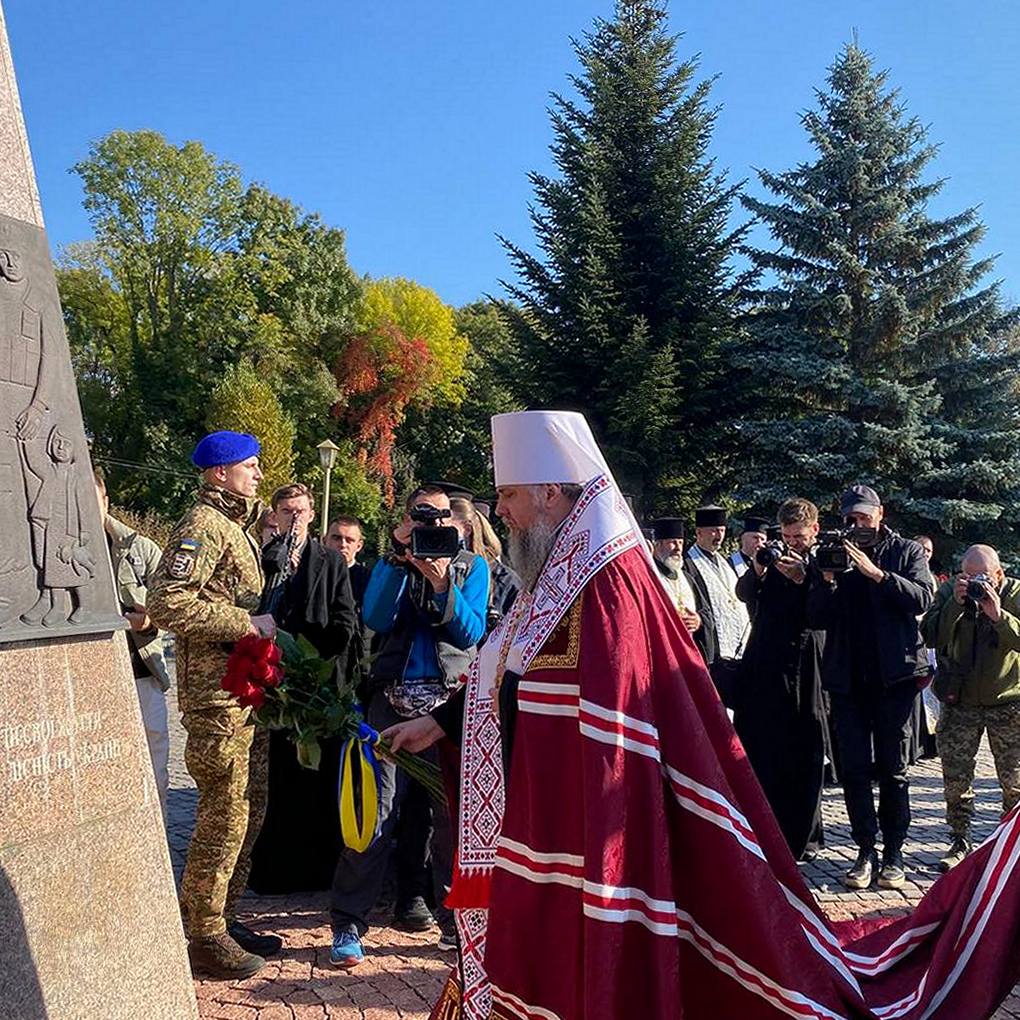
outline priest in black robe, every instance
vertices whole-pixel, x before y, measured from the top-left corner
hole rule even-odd
[[[315,512],[310,492],[304,485],[292,484],[274,492],[273,505],[282,532],[262,551],[268,586],[263,598],[280,628],[295,636],[303,635],[323,658],[335,658],[335,677],[346,682],[360,657],[361,642],[359,621],[345,558],[307,533]],[[337,802],[337,789],[341,742],[339,738],[321,739],[322,757],[318,771],[299,766],[293,741],[281,730],[270,734],[268,801],[265,821],[254,848],[250,887],[263,894],[329,889],[341,843]]]
[[[821,804],[826,743],[825,707],[821,684],[821,661],[825,635],[806,626],[806,612],[810,550],[819,531],[817,507],[805,499],[789,499],[779,509],[784,548],[773,548],[777,558],[766,566],[760,553],[737,583],[737,595],[747,606],[753,624],[741,665],[735,701],[735,727],[791,851],[796,859],[812,859],[822,841]]]

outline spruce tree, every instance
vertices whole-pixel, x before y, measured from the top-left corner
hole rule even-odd
[[[586,412],[622,482],[649,510],[688,511],[708,489],[721,487],[719,432],[721,376],[720,348],[736,306],[730,262],[741,237],[726,226],[736,193],[706,154],[716,114],[708,104],[711,81],[695,82],[697,60],[677,61],[677,38],[667,33],[665,5],[651,0],[618,0],[613,20],[600,20],[574,48],[583,71],[570,79],[578,98],[554,95],[551,114],[556,177],[531,173],[536,201],[531,213],[540,251],[537,255],[504,240],[519,280],[506,286],[515,303],[503,306],[528,372],[519,389],[531,407],[573,408]]]
[[[768,506],[794,491],[828,504],[843,487],[857,481],[872,483],[906,524],[963,535],[987,532],[988,521],[1010,522],[1016,511],[1018,434],[1016,391],[1009,377],[1016,367],[1015,315],[1002,309],[997,283],[984,283],[993,261],[974,256],[985,230],[973,208],[939,220],[928,215],[928,204],[945,182],[925,176],[937,150],[864,51],[848,45],[830,69],[827,91],[817,91],[817,107],[801,117],[817,156],[784,173],[758,172],[773,201],[744,197],[743,204],[767,226],[778,245],[774,250],[748,249],[760,283],[750,294],[746,330],[737,347],[745,368],[744,417],[737,430],[746,466],[742,496]]]

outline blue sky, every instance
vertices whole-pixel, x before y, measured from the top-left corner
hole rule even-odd
[[[494,234],[529,243],[527,171],[549,169],[548,92],[567,88],[566,75],[577,68],[568,39],[613,9],[607,0],[448,0],[357,3],[347,0],[244,1],[154,0],[6,0],[5,9],[48,228],[55,247],[90,235],[78,181],[68,170],[97,138],[114,128],[159,130],[176,142],[195,138],[257,180],[346,230],[350,262],[359,273],[408,276],[432,287],[453,304],[496,292],[510,268]],[[722,106],[711,152],[735,180],[752,176],[754,166],[783,170],[809,153],[797,115],[810,104],[830,61],[855,30],[942,148],[934,170],[950,179],[932,211],[947,214],[978,203],[989,231],[982,253],[1001,253],[997,269],[1007,296],[1020,301],[1020,104],[1017,100],[1015,55],[1020,51],[1020,6],[1013,0],[899,2],[818,0],[673,2],[671,26],[683,34],[681,54],[701,53],[703,74],[720,76],[713,97]]]

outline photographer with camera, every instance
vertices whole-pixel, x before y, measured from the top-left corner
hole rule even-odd
[[[934,587],[921,546],[889,529],[883,522],[884,510],[873,488],[856,484],[841,495],[840,511],[848,527],[835,547],[828,539],[817,550],[808,599],[807,626],[826,631],[821,680],[830,695],[846,804],[859,856],[843,880],[848,889],[867,889],[879,869],[875,846],[879,826],[883,836],[883,859],[877,883],[884,888],[900,888],[905,880],[901,849],[910,821],[909,785],[906,773],[913,707],[919,683],[927,681],[928,664],[917,621],[930,604]],[[873,761],[879,784],[879,805],[877,818],[872,790]]]
[[[734,726],[795,859],[813,859],[822,839],[821,800],[824,776],[825,734],[825,704],[820,682],[824,634],[807,626],[809,556],[819,531],[817,506],[805,499],[791,498],[782,503],[777,516],[783,538],[758,547],[750,568],[737,580],[736,593],[751,615],[751,630],[736,687]]]
[[[439,485],[422,485],[409,496],[403,520],[394,531],[392,550],[374,567],[363,601],[364,624],[382,638],[368,680],[367,722],[379,732],[399,722],[423,716],[445,702],[458,684],[485,632],[490,576],[485,557],[463,550],[460,530],[450,524],[450,499]],[[441,905],[451,880],[453,840],[448,813],[434,809],[426,790],[381,756],[379,760],[379,821],[374,841],[363,854],[344,848],[338,861],[331,897],[333,943],[330,958],[335,965],[351,969],[365,958],[360,941],[368,927],[367,914],[377,903],[384,881],[398,814],[405,804],[412,817],[432,817],[431,862],[435,901]],[[419,930],[432,925],[422,890],[397,888],[397,924]],[[455,936],[451,912],[437,905],[441,948],[455,948]],[[407,862],[397,872],[404,876],[419,874],[421,869]],[[422,756],[438,761],[435,747]]]
[[[966,551],[956,580],[943,582],[920,625],[927,644],[936,650],[939,665],[934,691],[942,703],[937,730],[937,742],[943,770],[947,820],[952,836],[952,845],[939,864],[947,872],[971,852],[971,826],[974,810],[973,778],[978,747],[986,730],[1002,792],[1004,815],[1020,800],[1020,580],[1006,577],[995,549],[977,544]]]

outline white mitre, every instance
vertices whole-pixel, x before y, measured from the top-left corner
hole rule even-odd
[[[583,414],[575,412],[542,410],[500,414],[491,419],[492,430],[495,486],[526,485],[561,483],[585,484],[601,474],[613,477]]]

